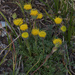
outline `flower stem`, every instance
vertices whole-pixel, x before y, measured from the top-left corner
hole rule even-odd
[[[30,41],[26,40],[26,45],[30,55],[31,57],[31,54],[29,42]]]
[[[30,26],[30,31],[32,27],[31,24],[30,17],[28,13],[29,22]]]
[[[37,36],[33,37],[35,38],[35,49],[38,55],[37,48]]]
[[[42,39],[43,51],[43,55],[45,50],[44,47],[44,39]]]

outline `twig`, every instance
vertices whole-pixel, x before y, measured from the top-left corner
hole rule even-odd
[[[36,65],[37,65],[38,61],[39,63],[40,57],[39,60],[30,68],[26,74],[27,75],[28,75],[28,74],[32,68]]]
[[[10,36],[11,40],[12,41],[13,41],[11,36],[3,27],[2,29]],[[15,48],[15,46],[13,42],[14,53],[16,53]]]
[[[54,46],[50,54],[47,55],[43,63],[30,75],[32,75],[43,66],[50,57],[55,51],[56,48]]]
[[[19,35],[18,34],[17,38],[16,38],[5,48],[1,51],[0,56],[5,50],[6,49],[14,42],[21,36]]]

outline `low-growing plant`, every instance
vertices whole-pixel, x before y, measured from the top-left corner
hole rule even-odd
[[[50,6],[47,0],[46,4],[43,0],[40,0],[40,2],[43,2],[47,7],[47,9],[44,9],[42,6],[43,12],[43,13],[38,10],[39,9],[33,8],[33,7],[31,3],[25,3],[23,6],[23,1],[19,0],[20,2],[21,3],[16,3],[21,9],[21,10],[23,14],[23,19],[22,17],[18,18],[16,13],[12,15],[13,19],[13,24],[16,26],[17,30],[13,28],[9,22],[4,15],[3,15],[1,11],[0,13],[8,23],[10,27],[11,27],[13,31],[12,34],[14,34],[12,37],[15,35],[16,38],[17,36],[16,41],[10,41],[12,42],[14,51],[12,49],[13,63],[13,70],[11,74],[16,75],[22,75],[18,73],[20,72],[21,74],[20,64],[19,63],[23,62],[24,65],[22,65],[24,68],[24,75],[47,75],[45,74],[50,75],[65,75],[65,73],[72,75],[72,74],[69,68],[68,69],[69,61],[69,54],[68,50],[71,46],[70,41],[71,43],[71,38],[74,33],[74,25],[75,23],[73,22],[74,20],[73,13],[74,11],[72,6],[68,7],[69,3],[67,1],[61,0],[51,0]],[[46,20],[44,16],[48,16],[49,20],[51,20],[53,24],[45,25],[45,27],[43,26],[39,23],[42,18],[44,18],[44,23]],[[49,11],[51,10],[54,12],[51,16],[47,11]],[[27,13],[28,22],[28,24],[26,20],[25,13]],[[19,62],[19,56],[22,56],[22,58]],[[54,3],[52,7],[52,8],[50,7],[51,3]],[[16,64],[18,64],[19,66],[16,70]],[[66,20],[67,18],[68,16],[68,20]],[[2,61],[3,61],[5,57],[4,57]],[[2,63],[1,61],[0,66]],[[32,2],[32,1],[33,0],[29,1]],[[68,11],[71,10],[73,11]],[[17,35],[16,34],[17,32]]]

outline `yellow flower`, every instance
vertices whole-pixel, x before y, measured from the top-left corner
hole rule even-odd
[[[37,19],[41,19],[43,17],[42,13],[39,13],[37,17]]]
[[[45,38],[46,34],[46,32],[44,31],[40,31],[39,34],[39,36]]]
[[[23,32],[22,35],[23,38],[28,38],[29,36],[28,32]]]
[[[53,40],[53,44],[57,45],[56,44],[62,45],[60,44],[62,44],[62,40],[59,38]]]
[[[39,29],[32,29],[31,33],[35,36],[36,35],[38,35],[39,31]]]
[[[32,8],[31,4],[25,4],[24,7],[24,9],[28,10],[32,9]]]
[[[60,24],[62,21],[62,19],[58,17],[57,16],[54,20],[56,24]]]
[[[35,16],[39,15],[38,14],[38,10],[34,9],[33,8],[30,12],[30,15]]]
[[[16,18],[18,19],[14,19],[13,22],[14,24],[18,26],[22,24],[23,23],[23,19],[21,18]]]
[[[20,29],[23,30],[23,31],[28,29],[28,25],[26,24],[24,24],[20,26]]]
[[[61,26],[61,28],[60,28],[62,32],[65,32],[66,30],[66,26]]]

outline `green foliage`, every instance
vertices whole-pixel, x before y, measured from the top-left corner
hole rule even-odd
[[[13,13],[12,16],[13,19],[17,18],[17,17],[16,13]]]
[[[35,46],[35,42],[33,37],[28,39],[31,41],[29,41],[31,45],[30,46],[31,51],[32,53],[32,57],[29,56],[26,46],[22,45],[23,43],[24,45],[24,40],[22,44],[17,47],[17,45],[15,42],[16,49],[18,53],[16,54],[19,54],[23,56],[22,60],[24,61],[24,72],[27,73],[28,71],[38,60],[40,58],[39,62],[30,70],[30,74],[32,72],[40,66],[40,63],[41,65],[44,61],[46,57],[46,55],[50,53],[53,46],[52,41],[52,36],[51,38],[52,32],[50,32],[51,28],[50,26],[50,28],[47,32],[47,36],[44,41],[45,48],[45,52],[43,56],[42,52],[43,52],[42,40],[38,37],[37,45],[38,43],[37,47],[38,45],[37,49],[38,47],[37,51],[38,49],[38,56],[37,54],[34,47]],[[48,61],[35,73],[35,75],[39,75],[39,73],[42,75],[42,74],[44,75],[48,74],[46,75],[52,75],[56,74],[56,75],[60,74],[63,75],[65,72],[65,68],[61,61],[62,56],[58,54],[60,53],[57,52],[56,53],[52,55]],[[29,58],[25,59],[25,57],[26,56]]]

